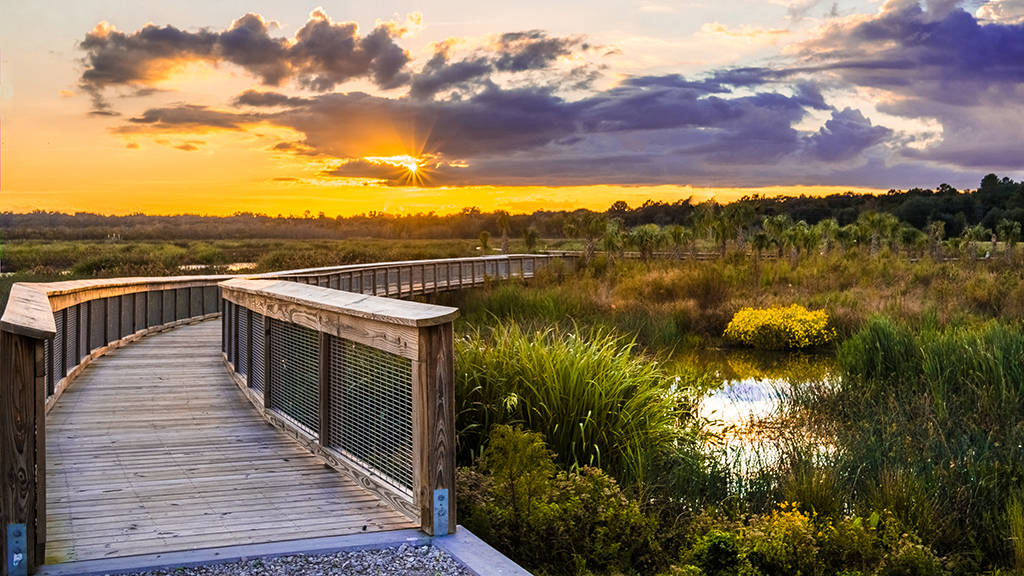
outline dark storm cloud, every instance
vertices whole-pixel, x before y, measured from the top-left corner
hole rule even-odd
[[[122,127],[114,131],[124,133],[137,131],[144,126],[146,131],[164,130],[169,131],[200,130],[227,130],[236,131],[241,130],[247,125],[259,121],[257,116],[245,114],[228,114],[211,109],[205,106],[195,105],[180,105],[175,107],[149,109],[139,116],[128,119],[132,125]]]
[[[404,184],[409,181],[410,173],[405,167],[375,163],[360,159],[355,159],[344,163],[332,170],[325,172],[326,176],[357,178],[370,178],[385,181],[394,185]]]
[[[873,126],[860,111],[847,108],[842,111],[833,111],[832,116],[818,132],[807,138],[811,155],[819,160],[828,161],[842,161],[856,157],[865,150],[888,139],[894,133],[891,129],[880,126]]]
[[[805,63],[813,65],[805,71],[832,71],[852,84],[886,89],[904,96],[962,105],[972,105],[978,102],[978,95],[993,86],[1007,87],[1024,83],[1024,23],[1011,24],[991,23],[982,25],[975,17],[949,2],[937,2],[926,11],[917,2],[889,2],[880,15],[850,24],[837,25],[821,38],[805,45],[802,55]]]
[[[496,70],[516,72],[546,68],[559,57],[567,56],[579,49],[585,50],[590,48],[581,37],[556,38],[547,36],[543,31],[535,30],[526,32],[505,33],[498,38],[494,66]]]
[[[87,52],[84,61],[86,68],[80,79],[81,88],[92,96],[95,110],[106,111],[110,107],[103,97],[104,90],[111,87],[147,87],[166,77],[173,66],[187,62],[231,63],[241,67],[257,77],[267,86],[277,86],[289,79],[295,79],[301,86],[320,91],[332,90],[338,84],[357,78],[368,78],[384,89],[400,86],[409,81],[409,73],[405,69],[411,57],[393,41],[401,32],[391,23],[380,24],[365,36],[359,36],[357,24],[351,22],[335,23],[318,9],[296,34],[293,42],[269,36],[270,27],[258,14],[247,14],[233,23],[231,28],[218,32],[204,29],[196,32],[183,31],[169,25],[162,27],[151,24],[131,34],[120,32],[103,23],[86,35],[79,47]]]
[[[420,99],[433,98],[439,93],[452,89],[472,89],[487,85],[492,74],[499,72],[518,73],[549,69],[558,58],[591,49],[582,36],[564,37],[551,37],[540,30],[502,34],[491,46],[477,50],[465,59],[452,62],[450,58],[453,43],[449,41],[438,45],[433,55],[420,72],[413,77],[409,92],[410,97]],[[584,66],[576,68],[560,79],[563,83],[578,89],[587,87],[600,75],[597,71]]]

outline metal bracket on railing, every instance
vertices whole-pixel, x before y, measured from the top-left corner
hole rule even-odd
[[[28,565],[27,550],[27,533],[25,524],[9,524],[7,527],[7,563],[8,569],[7,574],[11,576],[27,576]]]
[[[441,536],[449,534],[449,515],[449,498],[448,489],[437,489],[434,491],[433,504],[433,536]]]

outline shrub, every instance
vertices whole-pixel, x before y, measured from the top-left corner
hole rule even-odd
[[[758,310],[746,307],[736,313],[723,334],[729,340],[756,348],[765,349],[803,348],[824,345],[834,340],[836,336],[835,330],[830,328],[828,315],[824,310],[810,311],[799,305],[795,304],[788,307],[776,307]]]
[[[584,467],[574,474],[558,470],[541,434],[498,424],[491,432],[487,449],[476,469],[459,469],[457,496],[460,522],[487,542],[525,567],[560,574],[580,573],[589,570],[605,572],[647,570],[664,565],[666,559],[657,541],[657,522],[643,513],[636,502],[625,497],[615,481],[596,468]]]
[[[747,551],[746,556],[753,566],[766,576],[800,576],[814,573],[817,562],[818,547],[815,538],[815,531],[810,518],[799,510],[797,504],[782,503],[779,509],[764,517],[755,517],[743,535],[744,547]]]

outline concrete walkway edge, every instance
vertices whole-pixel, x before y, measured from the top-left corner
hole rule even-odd
[[[488,545],[460,525],[456,534],[434,538],[414,529],[249,545],[94,560],[39,566],[36,576],[99,576],[159,570],[173,570],[177,568],[237,562],[244,559],[265,558],[302,554],[309,555],[400,547],[404,544],[415,547],[431,545],[446,552],[477,576],[529,576],[528,572]]]

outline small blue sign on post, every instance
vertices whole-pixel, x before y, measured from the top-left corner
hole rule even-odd
[[[448,489],[437,489],[434,491],[433,514],[433,536],[444,536],[449,534],[449,498]]]
[[[7,527],[7,558],[8,574],[11,576],[27,576],[28,572],[27,537],[26,524],[9,524]]]

